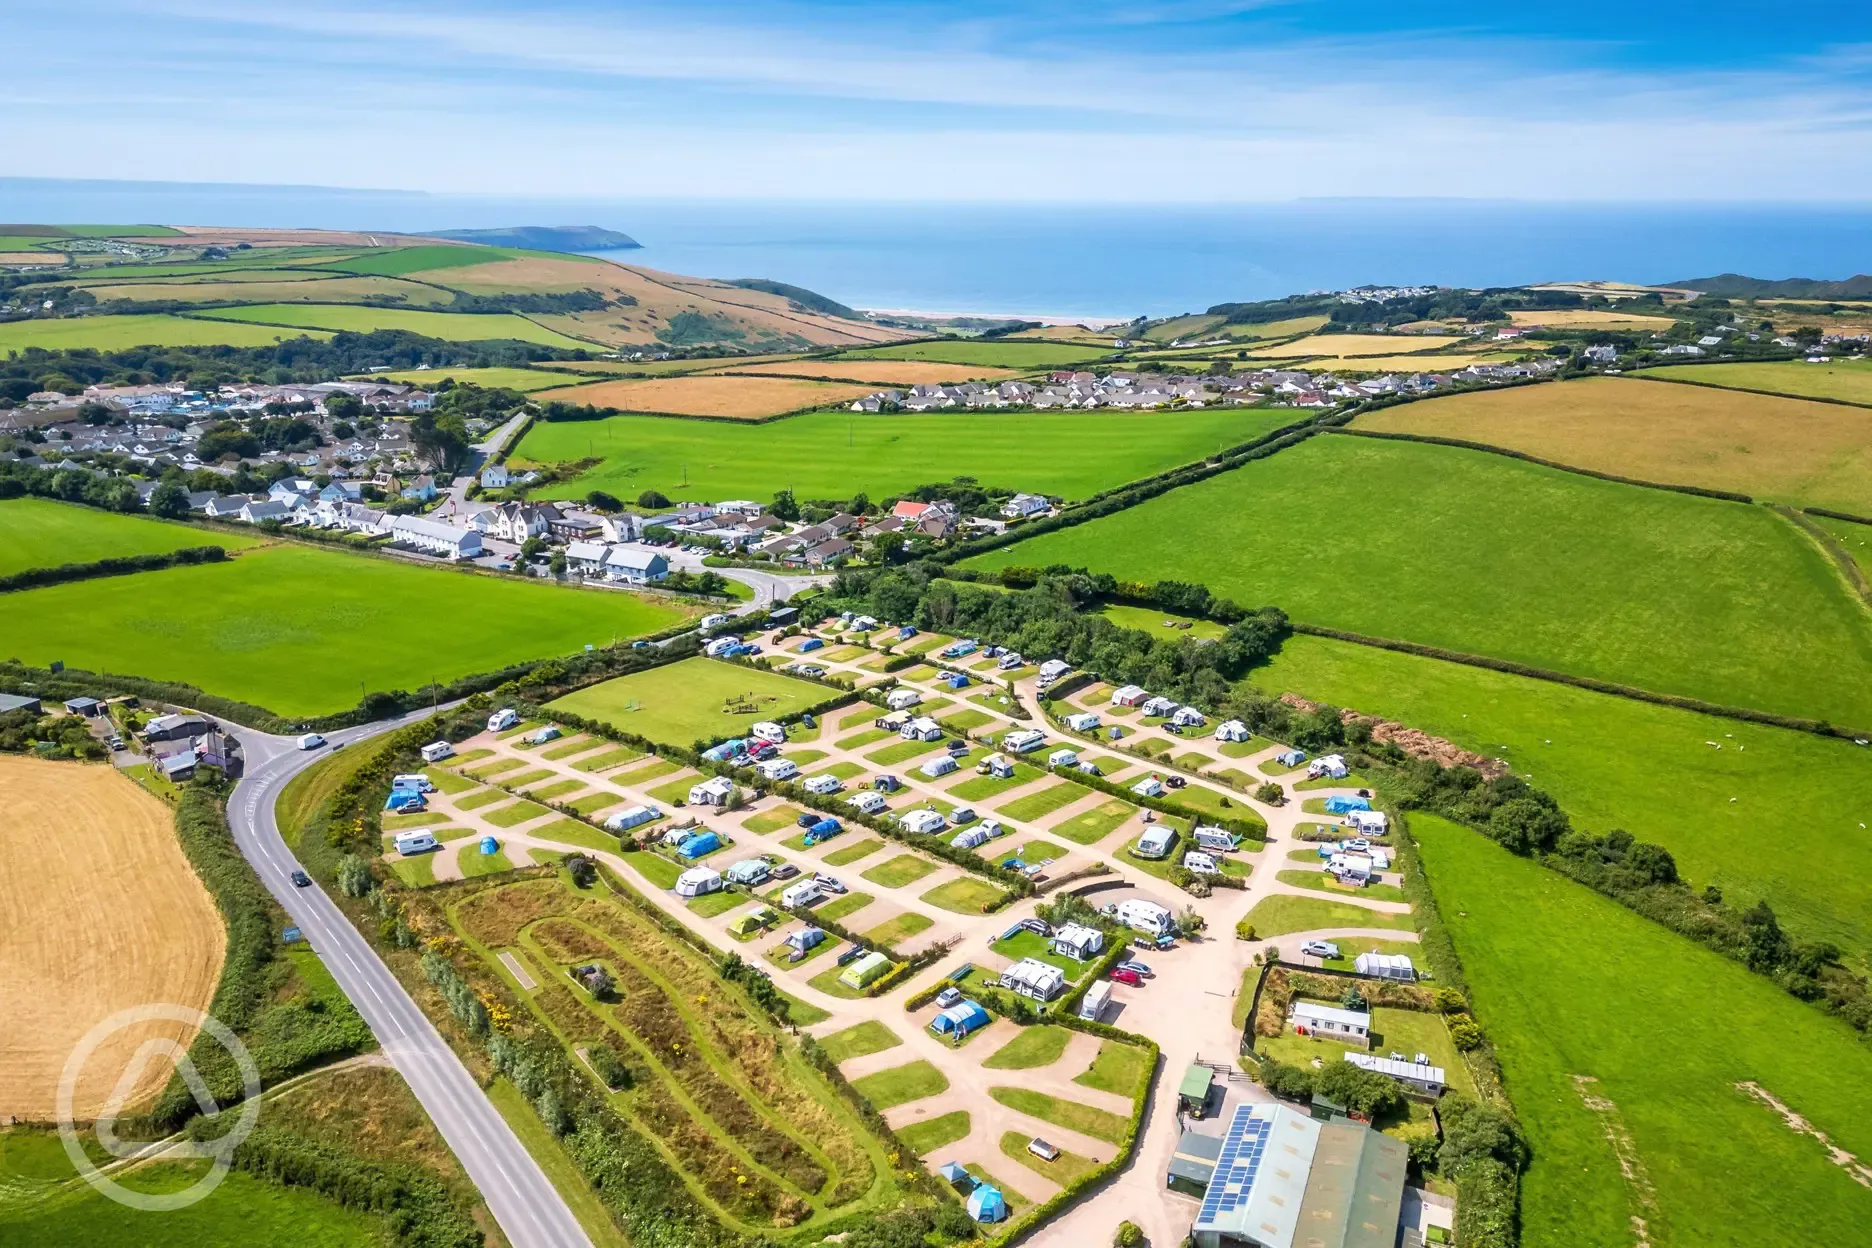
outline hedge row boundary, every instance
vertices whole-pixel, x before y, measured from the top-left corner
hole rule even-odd
[[[106,558],[97,561],[68,563],[51,567],[34,568],[0,578],[0,593],[14,592],[79,581],[223,561],[228,557],[227,549],[218,545],[202,545],[165,553]]]

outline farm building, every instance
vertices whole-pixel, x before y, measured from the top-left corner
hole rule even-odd
[[[147,742],[189,740],[206,735],[216,729],[213,722],[201,716],[171,713],[155,717],[146,724],[140,735]]]
[[[1408,955],[1367,952],[1358,955],[1355,961],[1355,968],[1359,974],[1380,978],[1404,981],[1415,981],[1416,974],[1412,960]]]
[[[1307,772],[1308,778],[1320,778],[1343,779],[1350,773],[1343,756],[1336,754],[1329,754],[1316,759],[1308,767]]]
[[[68,714],[85,717],[94,717],[102,714],[105,708],[103,703],[97,699],[89,697],[79,697],[65,701],[64,708]]]
[[[1140,706],[1149,696],[1146,690],[1136,685],[1126,685],[1114,691],[1111,695],[1110,701],[1112,706],[1121,707],[1133,707]]]
[[[1199,1199],[1204,1196],[1212,1180],[1223,1143],[1222,1137],[1204,1135],[1192,1130],[1187,1130],[1182,1133],[1166,1172],[1166,1188]]]
[[[1081,712],[1067,716],[1063,721],[1069,729],[1075,732],[1086,733],[1093,733],[1099,728],[1101,721],[1099,715],[1089,712]]]
[[[1043,1002],[1050,1002],[1066,989],[1065,973],[1057,967],[1034,958],[1023,958],[1002,972],[998,985],[1021,995]]]
[[[678,896],[689,898],[699,897],[721,890],[723,886],[723,877],[721,873],[708,868],[691,868],[681,873],[676,882],[674,890]]]
[[[156,760],[163,773],[164,778],[172,782],[182,781],[192,778],[200,761],[199,753],[194,748],[187,748],[168,755],[160,757]]]
[[[892,964],[886,955],[877,951],[870,951],[854,961],[844,969],[840,976],[840,982],[847,987],[861,991],[888,972]]]
[[[717,776],[695,785],[690,788],[687,799],[690,805],[725,806],[734,788],[733,781],[726,777]]]
[[[687,859],[698,858],[721,848],[723,844],[719,835],[712,831],[704,830],[689,835],[677,846],[676,853],[681,857]]]
[[[1323,806],[1327,813],[1342,815],[1354,811],[1370,810],[1369,800],[1361,797],[1337,795],[1326,798]]]
[[[1426,1061],[1410,1062],[1363,1053],[1346,1052],[1343,1059],[1363,1069],[1386,1075],[1403,1084],[1411,1091],[1433,1099],[1441,1096],[1448,1086],[1444,1068],[1430,1064]]]
[[[1196,1118],[1203,1117],[1214,1082],[1215,1072],[1211,1067],[1198,1063],[1192,1063],[1187,1069],[1179,1086],[1178,1097],[1178,1107],[1180,1111]]]
[[[1313,1035],[1363,1046],[1369,1043],[1371,1017],[1368,1011],[1353,1010],[1314,1001],[1296,1000],[1291,1007],[1290,1020],[1297,1034]]]
[[[42,705],[40,698],[12,694],[0,693],[0,714],[21,711],[36,714],[40,713]]]
[[[652,822],[661,817],[660,809],[652,805],[638,805],[629,807],[610,816],[604,822],[604,826],[609,830],[621,832]]]
[[[1404,1142],[1343,1118],[1322,1122],[1286,1105],[1265,1102],[1238,1105],[1229,1123],[1191,1233],[1193,1248],[1390,1248],[1398,1241],[1409,1148]]]
[[[1386,834],[1388,825],[1388,816],[1383,812],[1367,810],[1348,811],[1347,824],[1364,835],[1382,836]]]
[[[937,1034],[951,1036],[960,1039],[989,1024],[991,1019],[987,1011],[976,1002],[966,1000],[937,1013],[930,1023],[930,1030]]]
[[[1221,724],[1218,728],[1215,735],[1217,741],[1225,743],[1244,742],[1250,739],[1251,734],[1242,721],[1238,720],[1229,720]]]
[[[1059,928],[1050,939],[1049,951],[1082,961],[1089,960],[1103,952],[1105,945],[1104,933],[1098,929],[1075,923],[1067,923]]]

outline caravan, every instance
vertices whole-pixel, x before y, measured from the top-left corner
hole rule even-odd
[[[422,759],[427,763],[436,763],[455,754],[453,744],[445,740],[441,740],[423,746],[420,751]]]
[[[439,845],[432,833],[426,831],[408,831],[396,835],[393,842],[398,854],[409,855],[435,850]]]
[[[887,809],[887,803],[882,794],[873,790],[862,790],[845,799],[847,805],[866,815],[877,815]]]
[[[1219,827],[1211,826],[1199,826],[1194,829],[1193,837],[1198,848],[1208,853],[1228,853],[1238,849],[1240,838]]]
[[[695,898],[719,891],[723,888],[723,877],[719,872],[708,868],[692,868],[681,873],[676,882],[674,891],[678,897]]]
[[[1164,906],[1143,899],[1131,899],[1118,903],[1113,914],[1119,922],[1132,929],[1156,937],[1161,937],[1170,934],[1174,927],[1171,912]]]
[[[511,708],[502,708],[491,715],[487,721],[487,731],[492,732],[499,732],[517,726],[520,720],[516,711]]]
[[[944,830],[946,823],[944,817],[933,809],[918,809],[904,812],[898,819],[899,825],[904,831],[919,835],[927,835]]]
[[[771,783],[788,780],[798,774],[799,768],[792,760],[784,758],[774,758],[757,763],[756,771],[765,780]]]

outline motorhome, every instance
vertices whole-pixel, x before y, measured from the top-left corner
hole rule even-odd
[[[1121,923],[1135,930],[1154,936],[1167,935],[1174,927],[1171,912],[1164,906],[1143,899],[1128,899],[1117,904],[1114,917]]]
[[[396,835],[393,842],[398,854],[409,855],[435,850],[439,845],[432,833],[425,831],[407,831]]]

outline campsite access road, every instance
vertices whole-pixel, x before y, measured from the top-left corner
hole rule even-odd
[[[325,757],[325,751],[301,752],[290,739],[238,729],[247,769],[229,804],[229,821],[238,847],[335,977],[481,1193],[501,1229],[516,1248],[588,1248],[591,1242],[563,1199],[453,1051],[380,958],[320,887],[296,888],[289,877],[300,866],[281,838],[274,808],[291,777]],[[330,734],[333,745],[352,744],[401,725],[398,720]]]

